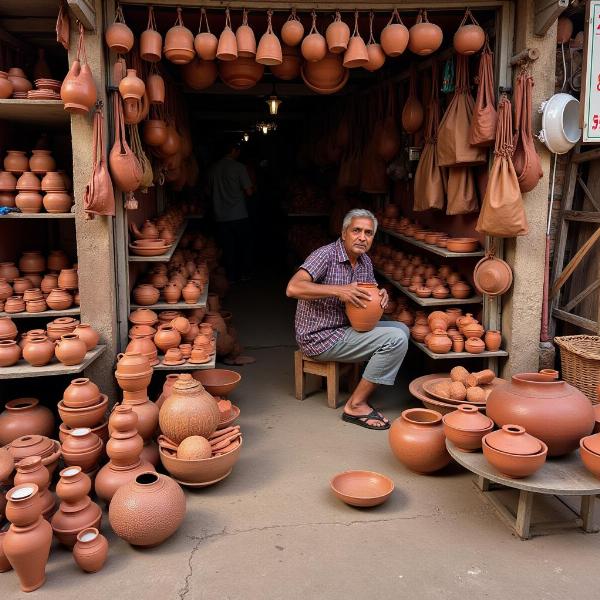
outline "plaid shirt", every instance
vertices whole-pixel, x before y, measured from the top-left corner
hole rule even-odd
[[[343,337],[345,328],[349,326],[349,321],[346,315],[344,302],[334,297],[312,300],[298,300],[295,321],[296,338],[300,348],[305,355],[315,356],[329,350]],[[300,267],[310,274],[314,283],[329,285],[347,285],[353,282],[372,283],[376,281],[371,260],[367,255],[360,255],[354,269],[351,264],[340,237],[336,242],[324,246],[314,251]]]

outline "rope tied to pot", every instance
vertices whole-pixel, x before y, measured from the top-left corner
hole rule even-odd
[[[370,10],[369,15],[369,38],[367,44],[368,45],[374,44],[373,45],[377,44],[377,43],[374,37],[373,32],[374,12]]]
[[[206,9],[204,8],[205,7],[201,8],[200,18],[199,22],[198,33],[202,33],[202,27],[203,17],[206,24],[206,33],[211,33],[208,20]]]
[[[151,30],[156,31],[157,29],[153,6],[149,6],[148,11],[147,30]]]
[[[317,26],[316,27],[317,14],[315,10],[313,9],[311,13],[312,19],[312,24],[311,28],[309,32],[309,35],[314,33],[318,33]]]
[[[361,37],[360,34],[358,26],[359,12],[358,10],[355,10],[355,19],[354,30],[352,36],[353,37]]]

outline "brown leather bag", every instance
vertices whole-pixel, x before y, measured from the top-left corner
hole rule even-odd
[[[531,75],[523,71],[518,75],[515,88],[514,100],[515,106],[515,125],[516,129],[513,141],[514,145],[513,163],[518,179],[521,192],[528,192],[534,189],[543,175],[540,158],[535,149],[532,131],[532,91],[534,83]]]
[[[475,178],[472,167],[449,167],[447,179],[447,202],[446,215],[456,215],[472,213],[477,211],[479,207]]]
[[[437,64],[433,62],[432,71],[432,77],[431,94],[427,112],[424,144],[414,178],[414,203],[413,210],[417,212],[433,209],[443,210],[445,198],[445,181],[447,173],[445,168],[437,166],[435,158],[436,154],[437,134],[440,117],[440,110],[438,90]]]
[[[101,108],[97,108],[94,115],[93,128],[93,138],[94,142],[93,153],[93,169],[91,178],[85,189],[84,196],[84,208],[87,219],[93,219],[95,215],[115,216],[115,201],[112,181],[108,169],[106,162],[106,147],[104,141],[104,116]]]
[[[478,87],[470,129],[469,140],[472,145],[485,147],[493,145],[495,139],[497,119],[497,112],[494,103],[494,86],[493,63],[493,55],[486,40],[485,46],[481,54],[480,59],[478,75]]]
[[[504,94],[498,107],[498,124],[496,136],[495,155],[490,174],[482,207],[476,228],[479,232],[498,237],[513,237],[526,235],[528,231],[528,226],[516,173],[512,161],[512,124],[511,103]]]
[[[469,90],[468,57],[461,55],[456,55],[457,64],[456,71],[455,93],[442,119],[438,132],[437,157],[437,165],[442,166],[467,166],[485,163],[487,159],[487,155],[485,149],[470,145],[470,128],[473,115],[474,102]]]

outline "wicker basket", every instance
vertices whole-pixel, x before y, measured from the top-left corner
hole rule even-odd
[[[600,382],[600,336],[580,335],[555,337],[554,341],[560,348],[562,379],[582,391],[594,405],[599,402],[598,393],[598,386]]]

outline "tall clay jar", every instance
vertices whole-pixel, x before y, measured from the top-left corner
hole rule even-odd
[[[12,488],[7,494],[6,516],[11,522],[11,526],[4,537],[3,546],[4,553],[19,577],[21,590],[25,592],[30,592],[39,588],[45,583],[46,577],[45,568],[48,560],[52,539],[52,529],[49,523],[43,518],[38,486],[32,483],[28,483]]]
[[[77,541],[73,550],[73,557],[77,565],[85,572],[93,573],[101,570],[106,561],[108,553],[108,543],[105,537],[95,528],[86,528],[77,534]]]
[[[414,472],[426,474],[440,470],[450,462],[451,458],[446,449],[445,438],[442,421],[442,415],[436,411],[419,408],[404,410],[400,417],[394,421],[389,431],[389,442],[393,453],[402,464]]]

